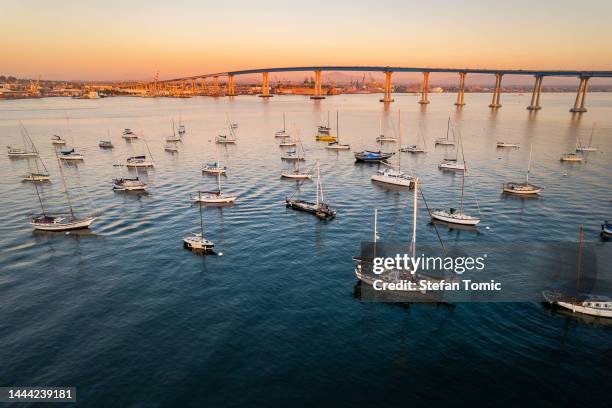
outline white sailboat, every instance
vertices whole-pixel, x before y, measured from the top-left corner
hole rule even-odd
[[[471,226],[475,226],[480,222],[480,218],[466,214],[464,212],[464,193],[465,179],[466,175],[465,172],[462,172],[462,179],[461,190],[460,205],[459,210],[452,208],[448,210],[433,210],[430,214],[432,219],[442,221],[447,223]]]
[[[216,161],[212,163],[205,163],[202,168],[202,172],[210,174],[225,174],[227,169],[227,167],[225,166],[221,166],[220,164],[218,144],[215,144],[216,152]]]
[[[191,200],[197,202],[212,204],[222,204],[233,203],[237,199],[237,195],[228,195],[223,193],[221,187],[221,174],[217,172],[217,190],[213,191],[200,191],[196,194],[192,195]]]
[[[281,178],[294,179],[311,179],[311,172],[305,172],[300,169],[300,160],[295,160],[293,169],[285,169],[281,170]]]
[[[179,151],[178,146],[174,143],[166,143],[164,146],[164,150],[169,152],[174,153]]]
[[[449,134],[452,130],[452,134],[454,138],[454,129],[452,128],[450,116],[449,117],[447,123],[447,128],[446,137],[444,138],[437,138],[435,141],[435,145],[455,145],[455,141],[453,139],[449,139]]]
[[[27,174],[23,176],[22,181],[31,182],[45,182],[50,181],[50,175],[42,158],[38,155],[28,160],[28,168],[29,170]],[[38,151],[28,133],[25,127],[20,122],[21,130],[24,136],[31,144],[33,151],[38,152]],[[32,161],[35,164],[32,167]],[[39,167],[39,160],[41,165]]]
[[[597,147],[592,147],[592,141],[594,133],[595,126],[595,122],[593,124],[588,144],[585,146],[583,146],[580,140],[580,137],[578,137],[576,149],[576,152],[593,152],[597,151]]]
[[[580,293],[581,266],[582,262],[582,255],[584,243],[584,234],[582,225],[581,224],[579,235],[579,245],[576,271],[577,269],[576,286],[576,290],[571,292],[564,290],[548,290],[543,292],[543,296],[547,302],[553,305],[570,310],[574,313],[578,313],[598,317],[612,318],[612,299],[606,296],[601,296],[590,294],[584,294]]]
[[[131,168],[150,168],[154,167],[154,164],[152,155],[147,142],[143,136],[142,140],[146,147],[149,154],[150,159],[147,159],[147,155],[139,155],[128,157],[126,160],[126,167]]]
[[[293,149],[287,150],[282,153],[281,154],[281,160],[294,161],[305,161],[305,152],[301,139],[298,133],[299,151],[297,146]],[[299,150],[301,150],[301,154],[300,152]]]
[[[321,185],[320,166],[318,160],[316,164],[317,169],[316,190],[316,199],[315,203],[299,199],[287,198],[285,200],[286,207],[294,209],[294,210],[308,212],[313,214],[319,218],[325,220],[333,218],[336,216],[336,211],[331,208],[328,203],[324,200],[322,184]]]
[[[395,143],[396,139],[392,137],[386,136],[383,134],[382,129],[382,115],[379,119],[379,134],[376,138],[376,142],[381,143]]]
[[[409,145],[410,146],[400,148],[400,152],[404,152],[416,154],[421,153],[426,153],[426,142],[422,132],[419,132],[419,134],[417,140],[417,144]]]
[[[275,138],[288,138],[290,135],[287,133],[286,128],[285,117],[285,113],[283,113],[283,126],[282,130],[275,132]]]
[[[237,136],[236,135],[235,130],[237,127],[232,126],[232,125],[226,115],[226,120],[228,128],[228,134],[220,134],[216,136],[216,143],[221,144],[235,144],[237,140]]]
[[[7,146],[8,154],[8,158],[23,158],[38,157],[39,154],[29,136],[25,130],[25,128],[21,122],[19,122],[21,137],[22,135],[23,147],[24,148],[11,146]]]
[[[182,134],[181,133],[177,134],[175,130],[175,126],[174,121],[172,118],[171,123],[172,134],[167,137],[166,138],[166,142],[178,142],[182,140],[181,138]]]
[[[339,114],[337,110],[337,131],[336,140],[328,143],[328,144],[325,148],[329,150],[350,150],[350,145],[348,144],[344,144],[340,143],[339,121]]]
[[[146,191],[147,185],[144,181],[140,179],[138,172],[138,166],[135,166],[136,177],[127,177],[121,176],[112,180],[113,184],[113,190],[120,191]]]
[[[58,135],[53,135],[51,139],[51,143],[54,145],[65,145],[66,143],[67,142]]]
[[[517,182],[512,182],[504,183],[502,188],[504,193],[514,194],[521,195],[538,195],[543,188],[529,183],[529,177],[531,168],[532,152],[532,146],[530,146],[529,162],[526,174],[525,181],[521,183]]]
[[[498,149],[499,148],[520,148],[520,144],[511,142],[498,141],[496,145]]]
[[[38,187],[35,183],[35,188],[42,210],[41,214],[31,215],[29,223],[34,229],[44,231],[65,231],[77,229],[89,228],[91,224],[95,221],[96,217],[92,216],[78,217],[75,214],[60,160],[56,151],[56,157],[62,180],[63,189],[69,209],[69,214],[66,215],[62,214],[52,215],[45,210],[42,198],[38,190]]]
[[[185,126],[182,122],[182,117],[180,109],[179,111],[179,120],[178,133],[181,137],[186,133],[186,129]]]
[[[201,201],[198,201],[199,206],[200,218],[200,233],[191,233],[184,236],[182,240],[185,248],[196,252],[207,253],[212,251],[214,247],[214,243],[204,237],[203,219],[202,210],[202,206]]]
[[[133,132],[133,130],[129,128],[125,128],[123,132],[122,133],[122,138],[126,140],[126,141],[130,141],[136,139],[138,139],[138,135],[137,134]]]
[[[402,281],[413,280],[417,277],[412,271],[408,269],[400,271],[391,271],[378,275],[368,274],[365,267],[369,260],[358,258],[353,258],[356,263],[354,270],[356,277],[364,284],[371,286],[378,280],[382,282],[395,283]],[[412,237],[410,247],[411,255],[413,259],[416,259],[416,245],[417,231],[416,224],[418,209],[418,180],[416,180],[414,185],[412,231]],[[377,227],[377,209],[375,209],[374,216],[374,231],[373,242],[376,243],[379,239]]]
[[[387,164],[388,167],[383,170],[379,170],[371,176],[371,180],[382,183],[405,187],[410,187],[415,185],[417,178],[406,174],[401,171],[401,155],[397,154],[397,164],[394,166]],[[399,139],[398,148],[398,153],[401,145],[401,114],[398,109],[398,135]]]

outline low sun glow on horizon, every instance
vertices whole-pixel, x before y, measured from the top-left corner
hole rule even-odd
[[[588,0],[581,2],[543,0],[536,3],[523,0],[496,3],[482,0],[455,1],[442,0],[426,3],[409,0],[402,2],[384,0],[377,2],[354,0],[294,2],[268,0],[259,2],[238,1],[227,3],[203,1],[120,1],[114,0],[83,2],[67,0],[54,1],[25,0],[3,4],[4,20],[0,30],[0,44],[3,54],[0,64],[0,74],[49,79],[84,80],[122,80],[151,79],[158,71],[161,78],[167,78],[240,69],[310,65],[370,65],[528,69],[575,69],[612,70],[612,27],[607,20],[612,13],[612,1]]]

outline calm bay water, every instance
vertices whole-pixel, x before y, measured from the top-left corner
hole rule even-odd
[[[402,167],[419,175],[430,207],[458,206],[461,178],[437,170],[437,163],[454,149],[433,146],[433,139],[444,136],[449,115],[460,132],[471,171],[466,186],[466,207],[484,218],[479,232],[440,229],[444,241],[509,242],[576,241],[579,225],[584,223],[586,240],[597,242],[601,221],[612,218],[612,94],[589,94],[587,114],[572,116],[569,112],[574,94],[543,94],[543,110],[531,115],[525,110],[530,95],[502,95],[502,109],[492,113],[487,107],[491,95],[467,94],[467,106],[456,112],[453,95],[433,95],[431,105],[422,110],[414,96],[398,95],[388,111],[378,101],[379,95],[340,95],[315,103],[303,97],[283,96],[264,101],[257,97],[170,99],[112,98],[97,100],[47,99],[0,102],[0,144],[21,144],[17,121],[24,122],[54,180],[42,190],[48,207],[65,211],[59,173],[49,138],[57,132],[85,154],[85,162],[64,168],[79,211],[97,211],[100,215],[90,233],[56,234],[32,233],[24,216],[39,209],[32,185],[19,182],[27,161],[0,159],[0,248],[3,254],[0,263],[0,385],[76,386],[81,406],[309,406],[326,401],[341,407],[375,403],[424,405],[452,399],[469,404],[483,398],[499,406],[531,400],[541,406],[556,406],[578,399],[582,405],[603,406],[612,366],[612,329],[603,322],[572,318],[532,303],[404,305],[361,302],[356,296],[352,256],[358,254],[360,242],[372,236],[372,208],[379,208],[379,229],[383,240],[410,240],[412,193],[386,189],[369,182],[375,166],[354,164],[352,152],[328,152],[314,138],[315,127],[340,110],[340,138],[355,150],[374,145],[381,114],[387,135],[401,108],[405,145],[424,135],[429,153],[418,156],[402,155]],[[339,213],[337,219],[324,223],[307,214],[284,209],[283,198],[293,192],[296,183],[279,179],[282,162],[273,135],[281,126],[284,111],[289,129],[302,135],[308,166],[320,159],[326,197]],[[215,161],[214,136],[225,131],[226,115],[238,124],[238,145],[219,148],[222,160],[229,168],[223,189],[239,195],[236,206],[204,209],[205,230],[223,256],[202,257],[183,250],[181,236],[199,228],[199,210],[188,202],[190,192],[215,187],[215,178],[200,173],[203,161]],[[157,167],[144,175],[150,185],[150,195],[140,196],[112,192],[110,180],[124,170],[112,165],[132,154],[149,154],[143,142],[126,143],[119,135],[128,126],[145,135]],[[531,143],[533,147],[532,181],[546,188],[538,201],[506,198],[500,195],[501,182],[523,179]],[[560,154],[574,150],[577,135],[588,141],[593,121],[597,123],[592,144],[600,149],[581,164],[559,163]],[[163,152],[164,140],[180,115],[188,130],[178,154]],[[418,240],[433,241],[437,238],[421,207],[418,223]],[[522,143],[519,150],[496,150],[497,140]],[[97,141],[110,138],[116,146],[111,152],[98,149]],[[304,183],[302,197],[314,197],[314,183]]]

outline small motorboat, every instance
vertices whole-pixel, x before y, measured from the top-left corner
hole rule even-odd
[[[129,128],[125,128],[122,134],[122,138],[126,139],[127,140],[138,139],[138,136]]]
[[[84,160],[84,156],[81,154],[76,152],[74,148],[69,148],[71,149],[62,149],[60,152],[59,158],[60,160],[69,161],[80,161]]]
[[[477,225],[481,220],[477,217],[471,216],[463,213],[462,211],[458,211],[452,208],[447,211],[445,210],[437,210],[431,211],[431,215],[432,219],[454,224],[466,225],[470,225],[472,226]]]
[[[612,222],[606,220],[605,222],[604,220],[604,224],[601,225],[602,231],[601,230],[602,235],[609,237],[612,237]]]
[[[579,155],[575,153],[565,153],[560,157],[560,161],[565,162],[582,162],[583,160],[582,156]]]
[[[464,171],[468,169],[465,163],[459,163],[457,159],[445,159],[439,164],[438,168],[442,170]]]
[[[371,180],[373,181],[405,187],[412,187],[415,185],[416,177],[410,176],[406,174],[401,171],[388,168],[383,170],[379,170],[371,176]]]
[[[103,140],[98,143],[99,147],[105,149],[114,148],[112,141],[108,140]]]
[[[58,135],[53,135],[51,139],[51,143],[54,145],[65,145],[66,143],[67,142]]]
[[[354,153],[355,158],[357,162],[379,162],[387,160],[395,154],[394,152],[385,152],[379,151],[366,150]]]
[[[499,148],[520,148],[520,145],[521,144],[508,142],[498,141],[496,145],[498,149]]]
[[[154,163],[151,161],[147,160],[145,155],[138,155],[140,156],[136,156],[128,157],[126,161],[126,167],[137,168],[137,167],[141,168],[144,167],[154,167]]]
[[[562,291],[544,291],[543,296],[547,302],[552,305],[561,307],[570,310],[574,313],[578,313],[598,317],[612,318],[612,299],[606,296],[588,295],[570,295]]]
[[[130,178],[122,177],[120,178],[113,179],[113,190],[122,191],[143,191],[147,189],[147,184],[138,178],[140,177],[136,177]]]

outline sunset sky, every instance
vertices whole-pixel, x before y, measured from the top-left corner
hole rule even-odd
[[[263,67],[306,65],[377,65],[453,67],[580,69],[612,69],[612,0],[548,1],[433,0],[428,2],[408,0],[268,1],[138,1],[2,0],[1,5],[3,18],[0,27],[0,74],[49,79],[109,80],[114,79],[149,79],[159,70],[161,79],[212,72]]]

